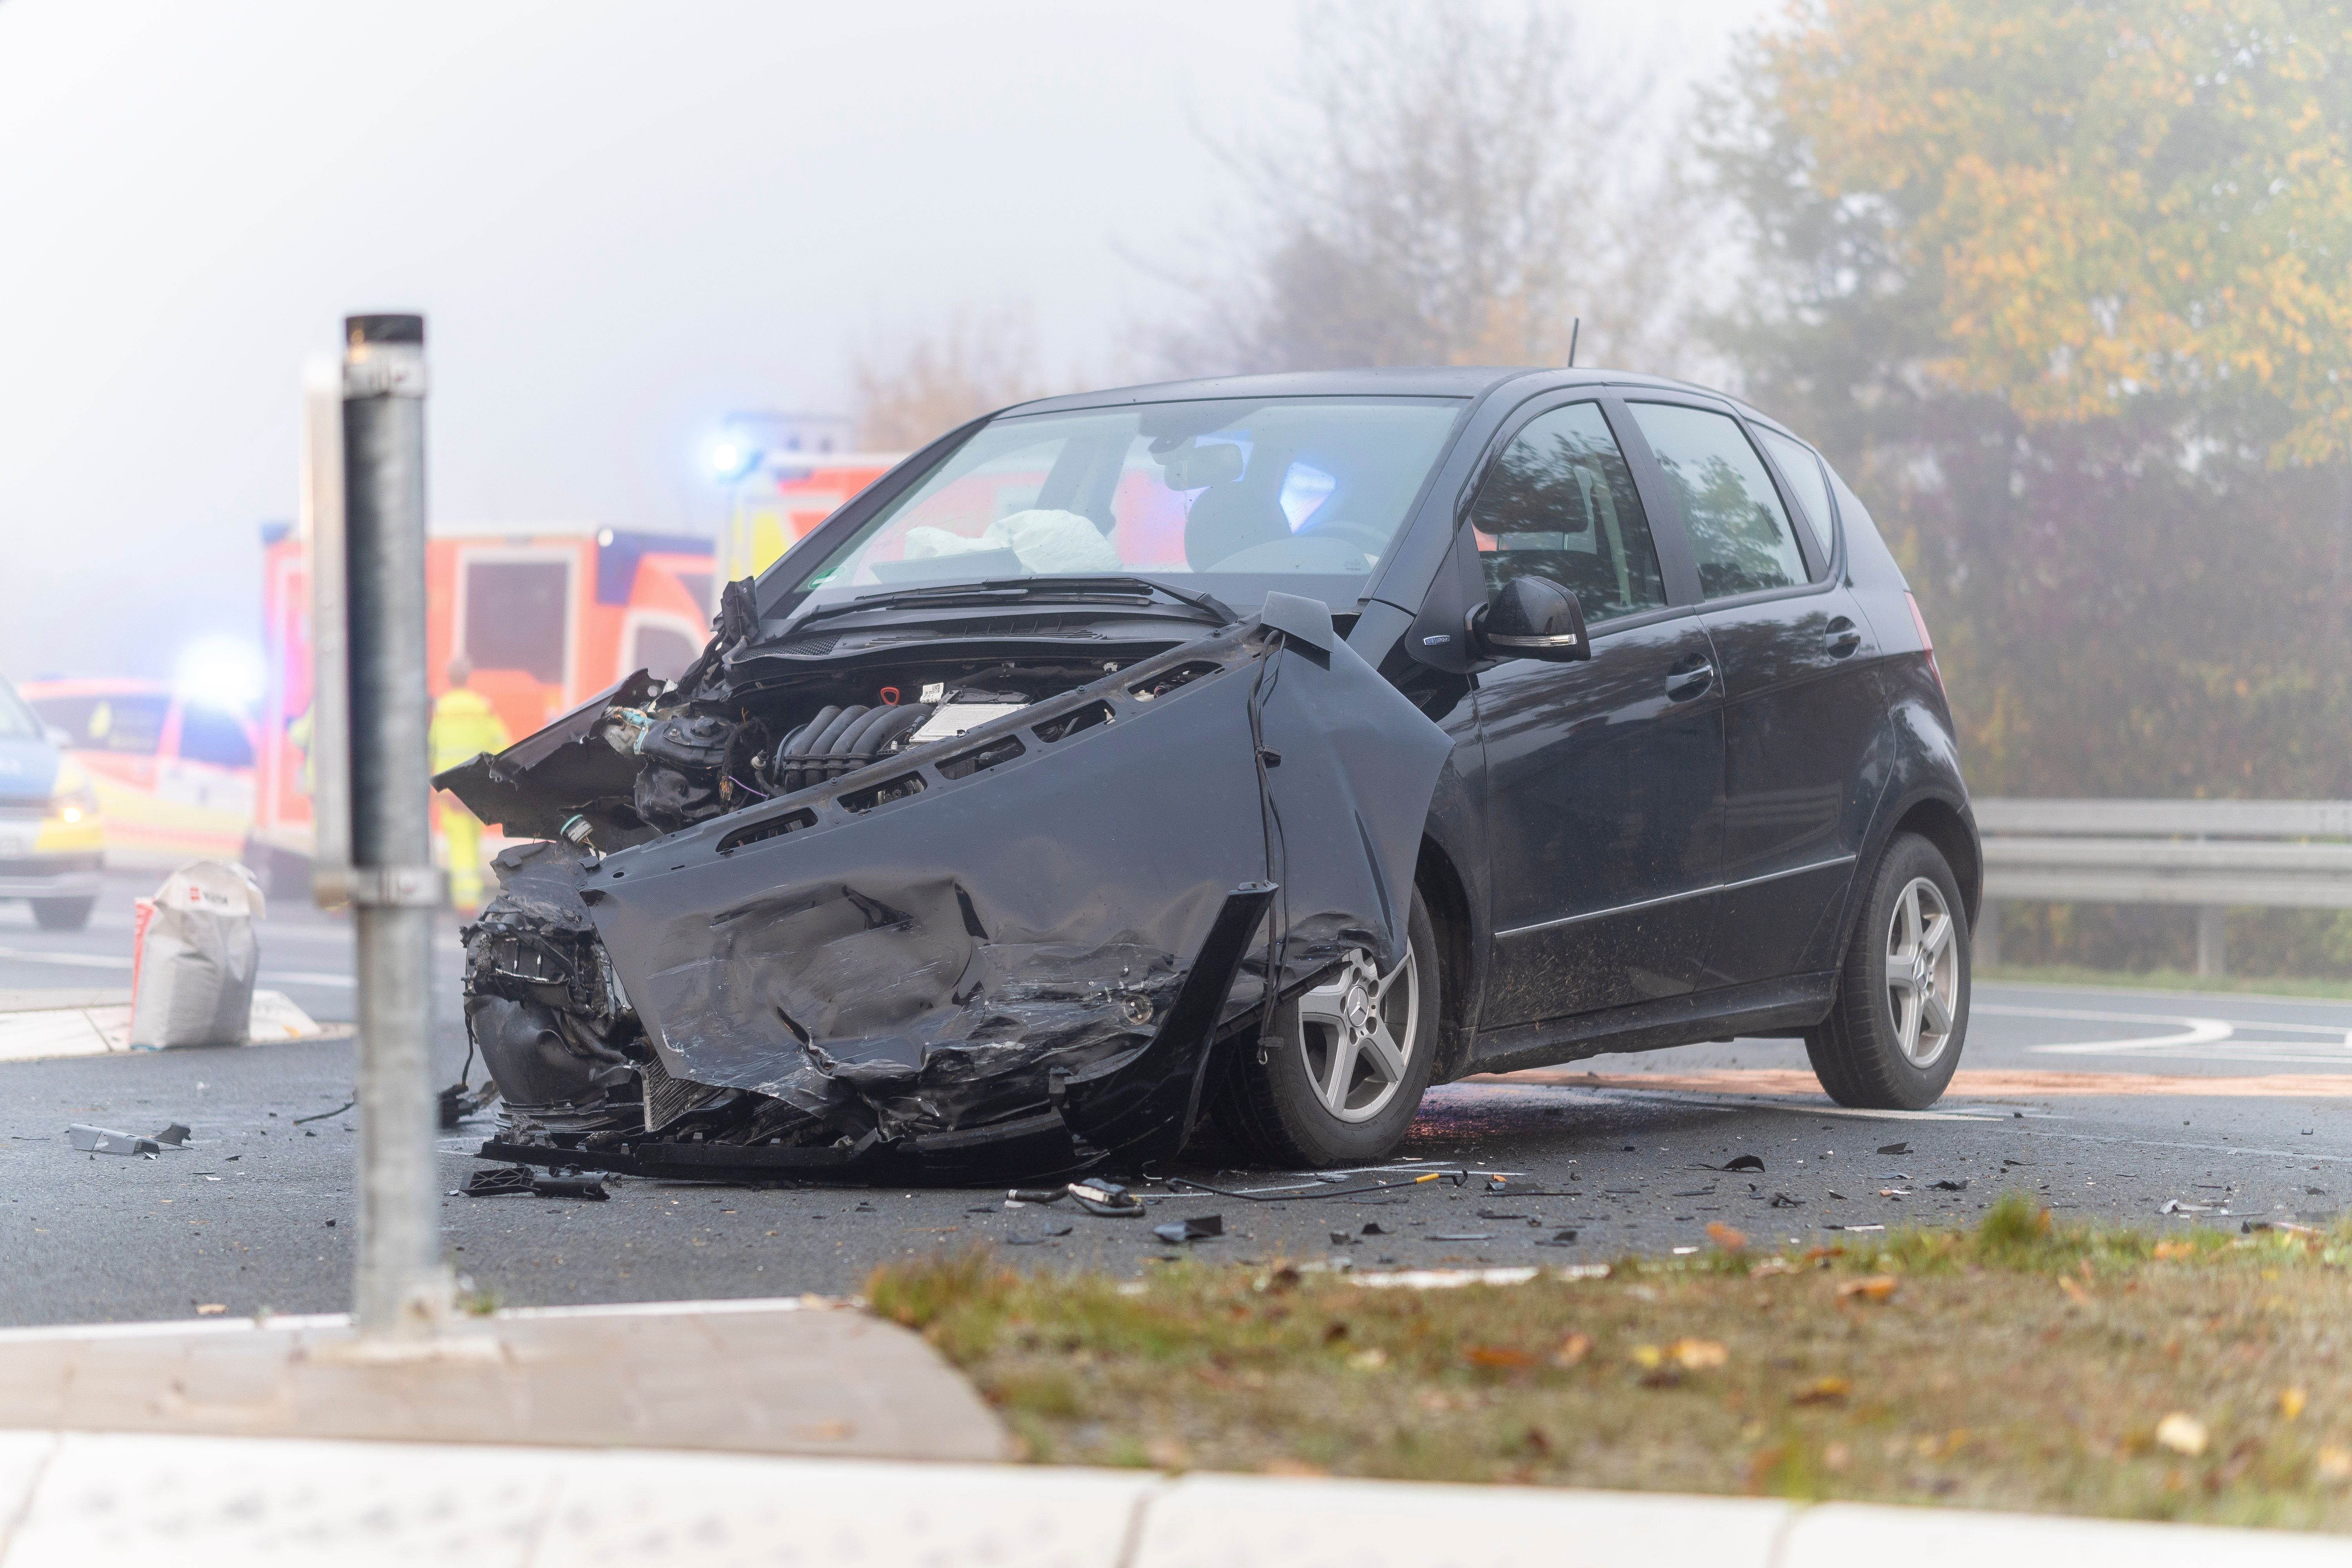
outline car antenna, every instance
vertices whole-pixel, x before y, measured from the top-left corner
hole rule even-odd
[[[1571,333],[1571,342],[1568,358],[1568,368],[1574,368],[1579,337],[1580,336],[1580,316],[1573,319]]]

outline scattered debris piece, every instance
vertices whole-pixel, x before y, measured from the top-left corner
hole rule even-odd
[[[2158,1424],[2154,1436],[2158,1444],[2177,1453],[2192,1458],[2201,1455],[2209,1444],[2209,1431],[2204,1424],[2185,1413],[2176,1411],[2167,1415]]]
[[[173,1122],[151,1136],[159,1143],[174,1147],[185,1147],[191,1135],[191,1130],[184,1124]]]
[[[1118,1184],[1097,1180],[1070,1184],[1066,1190],[1075,1201],[1087,1213],[1104,1217],[1135,1217],[1143,1214],[1143,1205],[1139,1198]]]
[[[327,1120],[352,1110],[356,1105],[355,1098],[332,1110],[310,1116],[292,1118],[290,1125],[300,1125],[310,1122]]]
[[[1042,1234],[1032,1236],[1012,1235],[1002,1238],[1004,1244],[1014,1246],[1044,1245],[1054,1238],[1066,1236],[1072,1233],[1074,1226],[1067,1223],[1047,1227]]]
[[[1503,1193],[1507,1187],[1507,1180],[1502,1177],[1496,1176],[1488,1178],[1486,1190],[1490,1193]]]
[[[1669,1195],[1679,1198],[1687,1198],[1712,1195],[1716,1195],[1717,1189],[1717,1184],[1711,1184],[1705,1188],[1689,1191],[1675,1193]]]
[[[1532,1217],[1523,1213],[1506,1212],[1482,1208],[1476,1211],[1476,1217],[1487,1221],[1508,1220],[1524,1220]]]
[[[443,1131],[457,1131],[465,1118],[485,1110],[499,1095],[494,1080],[487,1080],[478,1087],[471,1087],[462,1080],[439,1090],[437,1100],[438,1127]]]
[[[1727,1251],[1738,1251],[1745,1247],[1748,1239],[1745,1233],[1728,1225],[1718,1222],[1709,1222],[1706,1227],[1706,1233],[1716,1244]]]
[[[521,1164],[476,1169],[461,1190],[465,1196],[485,1196],[530,1194],[533,1186],[534,1173],[531,1167]]]
[[[1898,1281],[1893,1275],[1876,1275],[1840,1282],[1836,1288],[1836,1298],[1841,1300],[1858,1299],[1882,1303],[1890,1299],[1897,1289]]]
[[[1379,1236],[1390,1234],[1378,1222],[1367,1222],[1362,1226],[1359,1234],[1364,1236]]]
[[[2227,1215],[2231,1213],[2225,1205],[2193,1203],[2186,1203],[2177,1199],[2168,1199],[2158,1211],[2163,1215]]]
[[[1825,1194],[1831,1199],[1842,1201],[1848,1201],[1845,1194],[1830,1189]]]
[[[1878,1188],[1878,1196],[1897,1200],[1912,1194],[1912,1189],[1898,1187]]]
[[[68,1131],[72,1148],[80,1152],[125,1155],[152,1155],[159,1152],[161,1145],[155,1138],[131,1134],[86,1124],[69,1124]]]
[[[1016,1188],[1009,1190],[1006,1196],[1007,1206],[1018,1206],[1027,1205],[1051,1205],[1069,1195],[1072,1189],[1066,1188]]]
[[[1222,1215],[1213,1215],[1187,1218],[1153,1226],[1152,1235],[1170,1245],[1181,1245],[1205,1239],[1218,1238],[1223,1235]]]
[[[1956,1192],[1965,1190],[1969,1186],[1969,1178],[1954,1179],[1940,1179],[1929,1184],[1931,1190]]]
[[[1738,1155],[1720,1166],[1699,1163],[1696,1168],[1728,1173],[1762,1173],[1766,1168],[1759,1156],[1751,1153]]]
[[[538,1196],[572,1198],[590,1201],[607,1201],[610,1195],[600,1174],[575,1172],[572,1173],[552,1173],[534,1178],[530,1188]]]
[[[1803,1205],[1803,1200],[1782,1192],[1776,1191],[1771,1195],[1768,1206],[1774,1208],[1787,1208]]]
[[[1890,1144],[1878,1146],[1875,1152],[1882,1155],[1897,1156],[1906,1154],[1911,1152],[1908,1142],[1897,1142]]]
[[[198,1316],[209,1316],[224,1314],[226,1310],[226,1303],[200,1303],[195,1305],[194,1310]]]
[[[1571,1228],[1559,1230],[1551,1238],[1537,1241],[1536,1246],[1572,1246],[1576,1244],[1579,1234],[1578,1230]]]
[[[1344,1230],[1332,1230],[1328,1234],[1332,1244],[1336,1246],[1346,1246],[1361,1245],[1360,1238]],[[1173,1226],[1155,1226],[1155,1235],[1180,1228]]]

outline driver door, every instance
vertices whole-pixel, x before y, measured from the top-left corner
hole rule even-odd
[[[1719,677],[1709,635],[1691,606],[1671,605],[1658,545],[1604,405],[1590,398],[1540,410],[1511,434],[1482,481],[1469,518],[1489,595],[1518,574],[1539,574],[1576,595],[1589,626],[1591,658],[1570,664],[1508,660],[1480,675],[1477,705],[1486,759],[1494,956],[1482,1026],[1527,1023],[1684,994],[1695,988],[1710,929],[1721,849],[1724,735]]]

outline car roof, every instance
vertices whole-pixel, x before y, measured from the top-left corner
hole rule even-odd
[[[1370,367],[1203,377],[1059,395],[1015,405],[998,412],[1006,415],[1027,415],[1204,399],[1367,395],[1478,398],[1517,381],[1539,379],[1542,385],[1562,387],[1583,385],[1646,388],[1696,394],[1727,402],[1750,416],[1780,424],[1732,394],[1685,380],[1601,367],[1483,366]]]

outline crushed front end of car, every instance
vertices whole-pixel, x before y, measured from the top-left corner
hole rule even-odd
[[[710,647],[677,684],[639,674],[514,747],[445,773],[436,782],[524,844],[494,862],[502,889],[467,932],[467,1023],[505,1103],[484,1158],[658,1175],[949,1182],[1138,1167],[1175,1153],[1193,1131],[1216,1051],[1255,1047],[1262,1016],[1360,953],[1387,969],[1401,961],[1423,827],[1451,742],[1336,634],[1322,603],[1276,593],[1251,617],[1133,577],[1056,584],[1050,612],[1013,584],[882,595],[792,621],[760,623],[748,584],[730,585]]]

